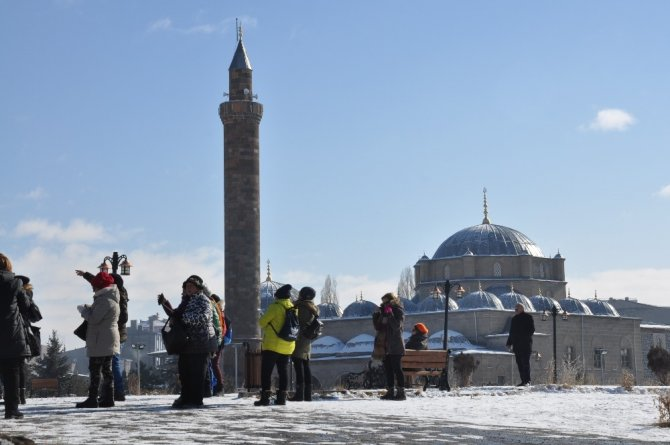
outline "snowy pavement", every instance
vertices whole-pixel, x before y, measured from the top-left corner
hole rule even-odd
[[[254,398],[231,395],[206,399],[206,408],[189,410],[174,410],[169,407],[176,396],[131,396],[111,409],[75,409],[73,404],[83,398],[56,398],[30,399],[22,409],[26,417],[22,420],[0,420],[0,432],[12,435],[23,435],[40,444],[110,444],[117,443],[164,444],[206,443],[303,444],[334,443],[346,444],[414,443],[485,444],[631,444],[669,443],[670,429],[656,426],[659,416],[655,403],[660,393],[670,388],[636,387],[629,393],[619,387],[580,386],[569,389],[541,385],[521,390],[509,387],[466,388],[448,393],[431,388],[424,393],[413,391],[405,402],[379,400],[375,391],[357,391],[327,394],[312,403],[296,402],[283,406],[253,407]]]

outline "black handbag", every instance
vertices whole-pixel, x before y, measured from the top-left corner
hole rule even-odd
[[[178,319],[170,317],[165,324],[161,332],[166,352],[170,355],[175,355],[186,351],[190,339],[183,323]]]
[[[85,319],[74,331],[74,334],[78,337],[84,341],[86,341],[86,336],[88,323]]]
[[[25,327],[26,337],[26,342],[30,349],[31,353],[31,357],[36,357],[41,355],[41,335],[40,328],[36,326],[28,325]]]

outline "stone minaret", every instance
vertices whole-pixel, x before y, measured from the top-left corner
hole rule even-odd
[[[229,82],[228,101],[220,103],[219,114],[224,127],[224,232],[225,254],[225,310],[232,323],[235,342],[247,342],[254,351],[260,348],[260,331],[258,324],[260,301],[259,293],[260,277],[260,229],[259,186],[259,127],[263,112],[263,105],[253,100],[252,69],[243,44],[241,27],[237,27],[237,47],[229,68]],[[227,353],[224,357],[224,367],[228,378],[234,379],[234,357],[231,348],[227,348]],[[238,377],[243,376],[244,356],[238,359]],[[242,384],[244,378],[240,378],[237,383]]]

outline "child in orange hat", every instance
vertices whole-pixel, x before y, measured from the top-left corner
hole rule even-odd
[[[405,345],[406,349],[420,350],[424,350],[428,349],[428,335],[429,331],[427,327],[422,323],[420,322],[415,324],[412,330],[412,333]]]

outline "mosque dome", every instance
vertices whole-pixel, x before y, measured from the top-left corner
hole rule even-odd
[[[451,236],[440,245],[433,256],[433,259],[456,257],[468,255],[482,255],[486,256],[499,255],[530,255],[536,257],[543,257],[544,255],[539,247],[524,234],[508,227],[488,223],[484,223],[463,229]]]
[[[317,305],[319,312],[319,317],[323,319],[334,318],[340,318],[342,315],[342,311],[340,307],[335,303],[322,303]]]
[[[338,354],[339,355],[353,355],[366,354],[368,355],[372,353],[374,346],[374,342],[375,338],[371,335],[367,334],[360,334],[353,338],[348,341],[347,342]]]
[[[534,312],[536,311],[534,306],[530,299],[524,295],[511,290],[498,296],[504,308],[508,310],[514,310],[517,304],[523,304],[525,312]]]
[[[415,313],[419,311],[419,307],[416,303],[409,299],[408,298],[400,297],[404,310],[405,313]]]
[[[620,317],[620,315],[616,309],[608,302],[596,299],[590,299],[582,302],[592,311],[593,315],[599,316],[603,316]]]
[[[481,349],[481,347],[473,345],[463,334],[457,331],[448,330],[448,343],[447,347],[453,351],[475,349]],[[444,330],[440,330],[429,336],[428,341],[428,349],[435,350],[439,350],[443,349],[444,335]]]
[[[331,336],[322,336],[314,340],[311,344],[311,353],[314,355],[332,355],[339,352],[344,348],[345,344],[341,341],[335,337]]]
[[[568,298],[561,300],[560,303],[561,307],[569,314],[594,315],[590,308],[581,301],[580,300],[568,297]]]
[[[268,260],[267,265],[267,273],[266,280],[260,283],[260,311],[264,312],[270,304],[275,301],[274,294],[278,288],[284,285],[284,283],[280,283],[272,280],[270,269],[270,263]],[[296,289],[294,287],[291,291],[291,300],[296,301],[300,292]]]
[[[377,309],[377,305],[369,301],[365,300],[361,298],[353,302],[346,307],[342,315],[342,318],[346,318],[367,317],[371,316],[373,312]]]
[[[441,293],[437,294],[434,293],[429,296],[423,299],[418,305],[418,312],[429,312],[444,311],[444,297]],[[449,311],[458,310],[458,304],[451,298],[449,298]]]
[[[461,299],[458,304],[459,310],[468,309],[492,309],[505,310],[499,298],[495,294],[480,289],[480,290],[475,291],[468,294]]]
[[[529,298],[531,302],[537,312],[551,311],[554,305],[559,313],[563,311],[562,305],[557,301],[555,299],[538,294]]]

